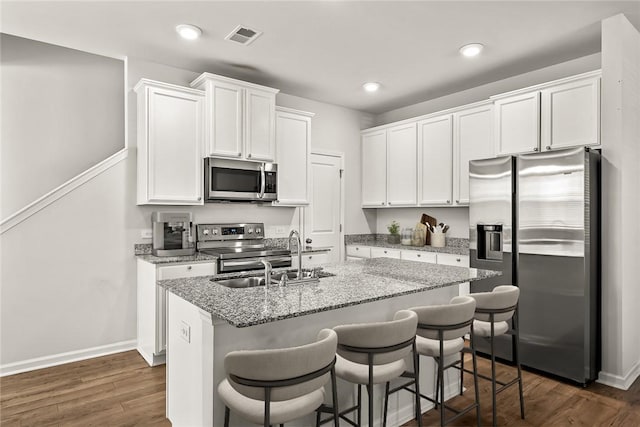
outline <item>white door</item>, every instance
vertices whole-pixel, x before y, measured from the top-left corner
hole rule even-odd
[[[340,222],[342,217],[342,175],[341,171],[342,159],[341,155],[312,154],[310,162],[310,182],[311,186],[309,206],[304,208],[304,239],[311,239],[311,246],[331,248],[328,256],[329,262],[337,262],[342,259],[341,230]]]

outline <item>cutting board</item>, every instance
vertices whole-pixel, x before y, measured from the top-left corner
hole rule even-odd
[[[438,223],[436,219],[426,214],[422,214],[422,216],[420,222],[425,225],[428,224],[435,227]],[[430,239],[431,233],[429,229],[427,229],[426,240],[426,245],[430,245]]]

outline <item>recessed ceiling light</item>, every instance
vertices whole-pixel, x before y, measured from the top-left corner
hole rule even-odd
[[[364,90],[368,92],[375,92],[380,88],[380,84],[376,82],[366,82],[368,83],[364,83],[363,86]]]
[[[202,35],[202,31],[199,27],[189,24],[181,24],[176,26],[176,30],[179,35],[183,38],[189,40],[193,40],[197,39]]]
[[[483,49],[483,45],[479,43],[472,43],[461,47],[460,52],[463,56],[468,57],[474,57],[480,54]]]

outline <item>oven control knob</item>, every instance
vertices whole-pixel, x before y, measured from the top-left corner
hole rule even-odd
[[[256,234],[260,234],[261,232],[261,228],[256,228]]]
[[[203,235],[205,235],[205,236],[210,234],[210,230],[208,229],[204,229],[203,231]]]
[[[213,235],[217,235],[218,234],[218,230],[216,229],[211,230],[213,231]]]
[[[248,234],[253,234],[253,229],[251,228],[248,229]]]

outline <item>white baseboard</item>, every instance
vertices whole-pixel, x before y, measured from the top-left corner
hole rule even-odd
[[[640,361],[637,361],[627,373],[627,374],[623,376],[612,374],[602,371],[599,374],[598,378],[596,382],[616,388],[624,390],[628,390],[634,382],[640,375]]]
[[[0,365],[0,377],[21,373],[68,363],[107,355],[136,349],[137,340],[130,340],[86,349],[63,353],[26,360],[3,365]]]

